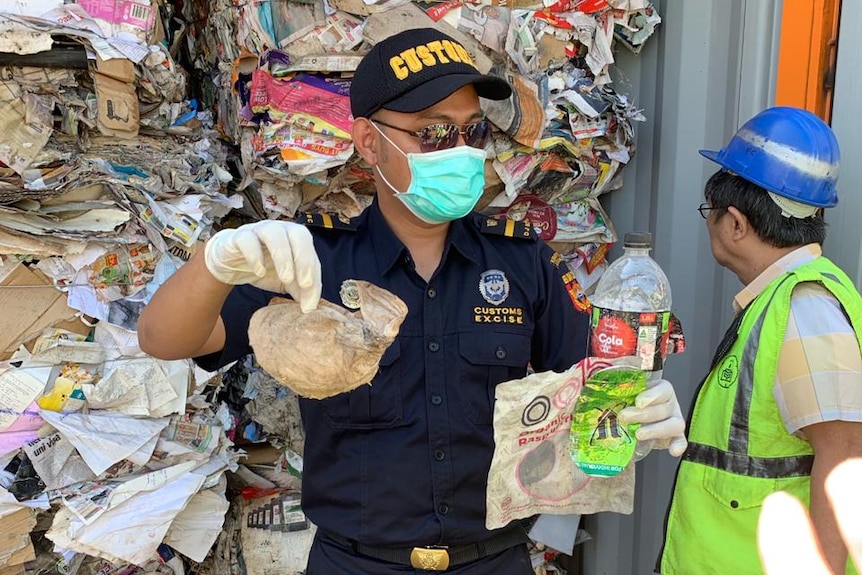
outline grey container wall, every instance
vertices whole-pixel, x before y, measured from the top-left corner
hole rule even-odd
[[[839,207],[826,211],[828,237],[824,247],[825,254],[845,270],[859,289],[862,285],[862,192],[862,124],[859,109],[862,98],[862,37],[858,32],[862,27],[862,1],[845,0],[842,4],[840,27],[842,31],[839,44],[835,92],[833,105],[832,126],[839,140],[842,156],[839,185]]]
[[[684,354],[669,358],[664,376],[673,382],[683,409],[686,413],[697,387],[707,370],[713,352],[732,317],[731,300],[741,286],[736,277],[713,262],[704,222],[696,210],[702,199],[703,184],[716,167],[696,153],[701,148],[718,149],[747,118],[773,103],[781,10],[781,0],[661,0],[657,3],[664,24],[638,57],[621,48],[617,53],[616,89],[631,96],[648,118],[648,123],[638,125],[638,152],[626,172],[624,187],[601,198],[620,237],[627,231],[646,230],[654,233],[653,255],[669,276],[673,293],[673,310],[682,321],[688,348]],[[638,464],[635,512],[629,516],[605,513],[585,518],[585,525],[593,538],[584,548],[584,574],[591,575],[652,574],[663,536],[664,517],[678,461],[659,451]]]

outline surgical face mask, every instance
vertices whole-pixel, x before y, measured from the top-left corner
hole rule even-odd
[[[411,181],[406,191],[399,191],[390,183],[377,166],[377,171],[383,181],[416,217],[429,224],[441,224],[466,216],[475,206],[484,191],[484,167],[485,151],[465,145],[427,153],[405,153],[372,122],[375,127],[388,142],[407,158],[411,177]]]

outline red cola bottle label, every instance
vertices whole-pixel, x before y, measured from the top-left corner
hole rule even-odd
[[[667,347],[671,314],[669,311],[661,312],[627,312],[593,306],[592,311],[590,341],[590,355],[601,358],[611,359],[636,355],[640,360],[640,369],[647,371],[655,371],[662,369],[664,357],[667,352]]]

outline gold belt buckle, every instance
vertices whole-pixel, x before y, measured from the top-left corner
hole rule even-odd
[[[412,567],[419,569],[430,571],[444,571],[448,569],[450,560],[448,550],[444,547],[415,547],[412,551],[410,557]]]

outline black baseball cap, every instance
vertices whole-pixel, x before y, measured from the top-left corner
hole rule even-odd
[[[405,30],[387,38],[373,46],[357,67],[350,89],[351,110],[354,118],[369,117],[381,108],[399,112],[411,113],[426,109],[444,99],[463,86],[470,84],[474,85],[478,95],[486,99],[501,100],[508,98],[512,92],[511,86],[504,79],[480,73],[468,52],[461,44],[446,34],[431,28]]]

